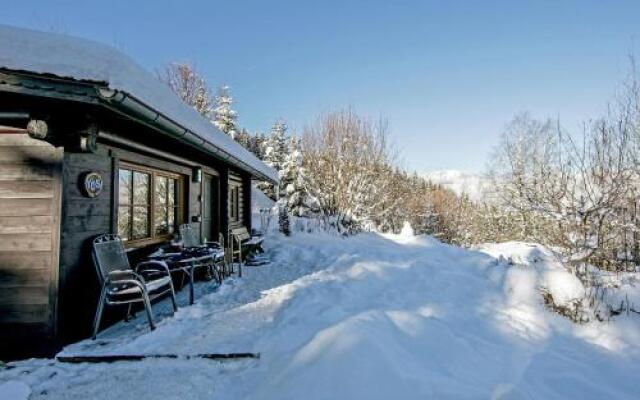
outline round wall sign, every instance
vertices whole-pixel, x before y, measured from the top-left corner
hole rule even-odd
[[[83,175],[81,187],[84,195],[91,198],[97,197],[102,191],[104,182],[100,174],[96,172],[88,172]]]

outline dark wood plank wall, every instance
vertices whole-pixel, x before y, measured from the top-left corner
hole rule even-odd
[[[62,149],[57,149],[45,142],[34,140],[23,134],[17,135],[0,135],[0,357],[10,358],[28,338],[37,338],[32,345],[32,354],[45,354],[55,335],[56,301],[58,285],[58,263]]]
[[[89,335],[99,295],[98,280],[91,256],[92,241],[96,236],[106,233],[117,233],[116,218],[116,195],[118,188],[118,170],[121,162],[127,162],[177,173],[184,176],[185,206],[184,222],[190,221],[194,215],[199,215],[199,206],[200,184],[192,182],[191,175],[192,169],[189,167],[121,148],[100,143],[96,153],[65,153],[64,164],[64,185],[62,213],[61,280],[60,312],[59,323],[62,341],[67,342],[80,339]],[[89,171],[95,171],[101,174],[105,185],[102,193],[97,198],[87,198],[81,194],[79,182],[82,174]],[[116,307],[107,307],[104,323],[106,325],[122,318],[123,309]],[[133,263],[150,251],[146,246],[130,253],[130,257]]]
[[[108,232],[115,233],[115,194],[117,190],[117,172],[120,161],[132,162],[178,173],[185,177],[185,222],[194,222],[201,213],[201,184],[191,180],[192,167],[100,143],[96,153],[82,153],[64,152],[40,141],[16,142],[14,135],[12,141],[0,142],[0,266],[0,325],[19,321],[30,325],[29,331],[36,335],[54,337],[62,343],[78,340],[89,335],[99,293],[97,276],[91,257],[91,243],[96,236]],[[220,205],[220,225],[223,230],[244,225],[250,230],[250,179],[248,175],[230,172],[227,166],[214,165],[220,177],[220,193],[222,201]],[[96,198],[85,197],[81,192],[79,180],[82,174],[89,171],[99,172],[104,180],[103,192]],[[230,186],[238,186],[240,221],[230,224],[228,202]],[[106,316],[107,322],[121,319],[121,311],[114,307]],[[5,290],[20,287],[20,292]],[[48,344],[48,350],[56,348]],[[21,152],[27,156],[17,156]]]
[[[98,298],[99,289],[96,271],[91,258],[91,242],[98,235],[111,232],[112,228],[113,184],[113,161],[107,147],[99,146],[97,153],[77,153],[65,152],[63,171],[63,193],[60,262],[60,286],[58,326],[61,340],[67,342],[86,337],[89,333]],[[89,171],[99,172],[104,182],[103,192],[95,198],[86,197],[81,193],[79,182],[81,175]]]

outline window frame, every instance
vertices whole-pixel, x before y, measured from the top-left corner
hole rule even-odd
[[[240,184],[229,184],[229,191],[229,219],[231,223],[237,223],[241,221],[240,215],[239,204],[239,200]]]
[[[184,222],[185,208],[185,180],[184,175],[177,173],[161,169],[137,164],[124,161],[119,161],[116,172],[117,181],[117,189],[114,196],[115,206],[115,230],[118,235],[118,224],[120,208],[119,198],[120,192],[120,187],[119,180],[120,170],[127,170],[146,174],[150,175],[148,195],[149,197],[148,210],[148,236],[144,238],[123,240],[125,247],[139,247],[164,242],[170,239],[176,232],[180,224]],[[156,205],[155,193],[156,191],[156,178],[159,176],[175,180],[177,193],[174,206],[175,212],[174,220],[175,228],[174,232],[162,235],[156,235],[155,229]]]

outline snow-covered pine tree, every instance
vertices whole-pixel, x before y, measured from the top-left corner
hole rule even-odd
[[[236,125],[237,116],[237,112],[232,109],[232,105],[234,101],[230,94],[228,86],[223,86],[219,89],[215,98],[216,102],[216,106],[214,110],[214,115],[215,117],[213,122],[215,126],[225,133],[234,138],[238,132],[238,129]]]
[[[269,166],[279,172],[281,170],[288,152],[288,148],[285,135],[287,128],[286,124],[282,121],[278,120],[273,125],[270,136],[265,141],[263,147],[263,161]],[[260,182],[258,186],[265,194],[273,199],[276,198],[275,188],[268,182]]]
[[[234,138],[240,145],[249,150],[251,146],[252,138],[253,140],[252,136],[246,129],[242,128],[237,130]]]
[[[303,154],[297,138],[292,136],[289,142],[289,150],[286,156],[280,171],[280,199],[287,207],[290,214],[300,217],[308,216],[318,211],[319,205],[318,201],[310,192],[306,170],[303,165]]]
[[[263,151],[263,144],[265,140],[265,135],[257,131],[255,134],[251,134],[243,130],[247,134],[246,141],[246,145],[241,142],[244,147],[251,152],[258,158],[262,160],[264,158]]]

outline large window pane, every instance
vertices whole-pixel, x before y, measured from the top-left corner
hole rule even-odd
[[[135,171],[133,174],[133,200],[134,205],[148,205],[149,201],[149,197],[150,175],[148,174]]]
[[[163,176],[156,176],[154,192],[155,204],[155,214],[154,223],[156,235],[164,235],[168,234],[168,229],[167,216],[168,212],[167,208],[168,198],[167,192],[168,186],[168,178]]]
[[[132,171],[124,169],[119,169],[119,204],[122,205],[131,204],[132,182]]]
[[[140,239],[144,238],[149,237],[149,210],[147,206],[133,206],[133,226],[132,239]]]
[[[165,206],[158,206],[156,203],[155,216],[155,229],[156,235],[165,235],[169,233],[168,218],[168,208]]]
[[[169,209],[168,207],[168,215],[167,219],[168,225],[168,232],[166,233],[174,233],[175,229],[176,221],[175,217],[176,213],[176,209],[174,207],[170,207]]]
[[[175,231],[176,217],[176,210],[175,210],[178,185],[176,179],[159,175],[155,177],[154,196],[155,205],[154,214],[154,227],[156,235],[161,236],[171,234]]]
[[[135,167],[120,168],[119,175],[118,216],[118,234],[125,240],[136,240],[160,237],[165,237],[174,233],[176,225],[179,221],[178,217],[180,214],[178,197],[180,188],[179,181],[160,172],[150,172],[139,170]]]
[[[118,235],[124,240],[129,240],[131,237],[131,232],[132,234],[130,207],[128,206],[118,206]]]
[[[174,207],[176,203],[177,192],[176,189],[176,180],[174,179],[169,179],[168,184],[168,206],[170,207]]]

